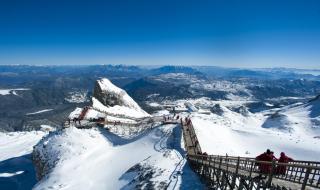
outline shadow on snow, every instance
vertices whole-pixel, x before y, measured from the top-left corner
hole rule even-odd
[[[32,157],[31,154],[27,154],[19,157],[14,157],[0,162],[0,189],[7,190],[30,190],[37,183],[36,176],[32,161]]]

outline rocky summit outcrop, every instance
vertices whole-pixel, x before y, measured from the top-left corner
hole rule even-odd
[[[128,108],[132,108],[141,109],[138,105],[125,91],[111,83],[110,80],[106,79],[107,78],[103,78],[96,81],[93,94],[93,97],[100,101],[102,104],[108,107],[112,107],[116,105],[130,107]]]
[[[107,78],[103,78],[96,81],[93,95],[92,100],[92,107],[97,110],[104,113],[115,116],[128,117],[139,118],[151,116],[143,110],[124,90],[112,84]]]
[[[234,110],[234,111],[244,116],[249,116],[250,112],[249,112],[247,107],[245,106],[241,106],[237,108]]]

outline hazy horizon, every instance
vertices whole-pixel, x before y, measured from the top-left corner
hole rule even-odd
[[[286,67],[280,67],[282,66],[276,67],[242,67],[228,66],[208,65],[177,65],[171,64],[155,65],[149,64],[151,65],[145,64],[140,64],[142,65],[136,64],[0,64],[0,66],[25,66],[44,67],[80,67],[99,66],[125,66],[129,67],[132,66],[144,68],[157,68],[169,66],[186,67],[214,67],[224,69],[239,69],[258,70],[278,69],[298,70],[320,71],[320,69],[318,68],[306,68]]]

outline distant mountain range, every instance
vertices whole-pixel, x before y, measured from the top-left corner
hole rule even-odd
[[[157,100],[208,97],[217,100],[221,99],[246,98],[262,101],[267,99],[274,105],[285,105],[296,102],[296,100],[282,97],[307,97],[317,95],[320,91],[320,76],[315,74],[320,70],[306,70],[278,68],[274,69],[242,69],[202,66],[185,67],[181,66],[171,66],[151,67],[147,66],[103,65],[73,66],[40,66],[18,65],[12,66],[0,65],[0,131],[10,131],[39,129],[44,120],[57,127],[64,121],[68,113],[76,107],[89,104],[94,88],[94,82],[100,78],[107,77],[116,85],[126,90],[146,111],[154,109],[147,106],[146,102],[152,99]],[[249,109],[260,110],[265,105],[257,103]],[[53,109],[53,111],[46,113],[41,110]],[[39,114],[27,115],[27,113],[39,112]],[[11,90],[13,89],[29,89],[27,90]],[[149,96],[153,94],[159,94],[156,96]],[[277,96],[282,98],[278,100]]]

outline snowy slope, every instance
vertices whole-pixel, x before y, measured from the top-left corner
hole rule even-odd
[[[293,133],[300,134],[307,134],[311,136],[315,136],[320,135],[320,98],[318,97],[304,104],[300,104],[290,105],[282,108],[277,111],[269,116],[263,126],[270,128],[275,128],[287,130]]]
[[[205,115],[193,113],[191,116],[200,144],[203,150],[210,154],[230,155],[239,156],[247,156],[254,157],[269,148],[274,151],[277,157],[283,151],[296,159],[311,160],[318,160],[320,156],[320,140],[314,137],[320,135],[318,128],[311,121],[310,113],[316,108],[311,102],[307,105],[291,106],[278,110],[272,110],[254,114],[250,113],[247,115],[240,114],[230,110],[223,106],[220,106],[224,113],[220,115],[215,114]]]
[[[70,128],[52,135],[42,140],[35,148],[34,154],[44,162],[51,168],[48,173],[35,187],[35,189],[98,189],[132,189],[141,188],[148,189],[152,188],[159,189],[163,189],[167,187],[170,189],[178,189],[181,187],[190,187],[193,189],[202,189],[203,187],[195,175],[185,163],[184,153],[181,147],[181,130],[174,125],[167,125],[158,127],[133,139],[123,139],[105,130],[93,129],[82,130],[74,128]]]
[[[32,131],[28,132],[19,132],[1,133],[0,131],[0,161],[8,159],[14,157],[18,157],[26,154],[30,154],[32,152],[33,146],[47,133],[40,131]]]
[[[204,97],[196,99],[183,99],[172,101],[167,101],[163,103],[179,106],[183,106],[187,102],[189,102],[197,107],[209,109],[212,113],[208,115],[194,112],[190,113],[200,143],[203,150],[210,154],[216,154],[223,155],[227,154],[237,156],[246,156],[253,157],[269,148],[275,151],[277,157],[282,150],[297,159],[312,160],[319,161],[320,155],[320,96],[306,103],[297,103],[285,107],[272,109],[255,113],[251,113],[246,107],[247,103],[254,102],[249,100],[226,100],[214,101]]]

